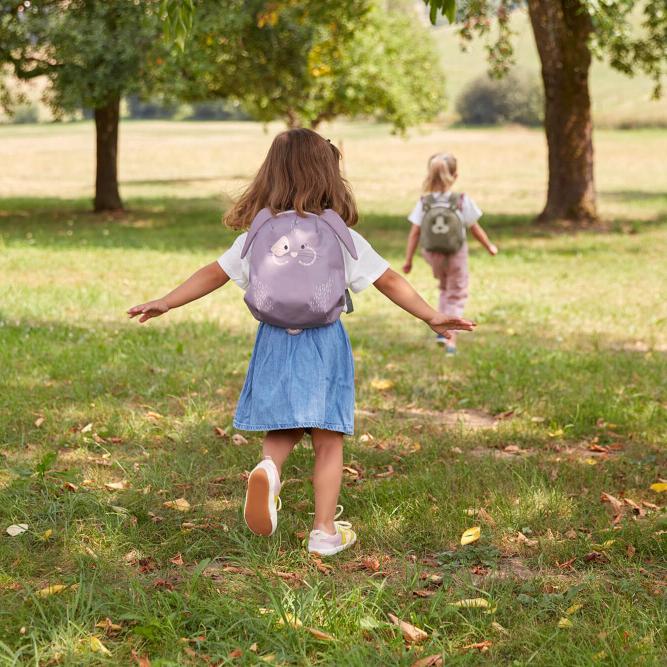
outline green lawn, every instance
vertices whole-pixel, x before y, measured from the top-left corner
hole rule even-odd
[[[664,191],[666,132],[608,132],[597,135],[598,187],[609,233],[570,236],[533,228],[528,222],[545,195],[543,135],[523,130],[422,132],[404,141],[375,126],[337,125],[326,129],[345,142],[346,167],[362,206],[361,232],[398,267],[406,234],[405,215],[417,194],[426,157],[441,146],[452,146],[461,159],[462,183],[487,213],[482,221],[502,252],[494,259],[472,248],[473,287],[468,314],[480,323],[475,334],[462,336],[458,358],[445,359],[426,327],[397,310],[371,288],[354,301],[358,311],[344,319],[356,353],[358,433],[346,442],[345,515],[360,534],[357,548],[324,563],[308,558],[301,543],[312,512],[311,450],[300,446],[286,467],[281,525],[269,541],[249,535],[241,518],[245,474],[257,460],[260,438],[249,434],[246,446],[214,432],[229,427],[250,354],[255,325],[233,285],[143,328],[125,318],[126,307],[159,294],[223,251],[234,237],[218,223],[227,198],[251,175],[271,137],[255,124],[144,124],[122,126],[121,174],[130,212],[119,218],[89,214],[91,125],[0,129],[0,161],[13,167],[0,173],[0,555],[0,665],[126,665],[147,657],[153,665],[410,665],[430,655],[444,655],[446,665],[656,665],[665,664],[665,495],[649,488],[666,476],[667,396],[667,197]],[[413,624],[429,634],[421,644],[406,643],[388,613]],[[410,280],[433,302],[437,293],[424,263],[419,261]],[[461,547],[462,532],[480,525],[480,541]],[[4,530],[11,524],[28,524],[28,531],[11,538]],[[456,607],[456,601],[483,598],[487,607]],[[186,513],[164,505],[182,497],[190,506]],[[394,382],[386,392],[373,389],[374,378]],[[642,153],[642,160],[615,159]]]

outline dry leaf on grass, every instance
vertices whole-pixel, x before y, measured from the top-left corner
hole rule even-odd
[[[248,444],[248,440],[242,435],[238,433],[235,433],[232,437],[232,441],[234,445],[243,445]]]
[[[214,427],[214,431],[215,435],[221,438],[229,438],[228,434],[226,430],[220,427]]]
[[[400,619],[392,614],[387,614],[392,623],[400,628],[402,635],[406,642],[411,643],[420,643],[428,638],[428,633],[421,629],[407,622]]]
[[[163,419],[163,415],[154,411],[149,411],[145,413],[145,416],[148,420],[153,421],[157,421]]]
[[[112,655],[110,650],[105,646],[97,636],[91,636],[82,640],[83,644],[87,645],[90,650],[97,653],[101,653],[108,656]]]
[[[186,512],[190,510],[191,506],[189,502],[184,498],[180,498],[170,501],[166,501],[162,504],[165,508],[172,509],[182,512]]]
[[[558,627],[562,629],[567,629],[572,627],[572,622],[569,618],[565,617],[561,617],[558,622]]]
[[[359,441],[362,443],[366,443],[370,442],[374,440],[374,437],[369,433],[364,433],[359,437]]]
[[[461,545],[466,545],[474,542],[480,539],[481,532],[481,528],[479,526],[475,526],[468,529],[462,534],[460,542]]]
[[[333,566],[326,564],[317,556],[311,555],[311,559],[314,564],[319,571],[324,574],[330,574],[333,570]]]
[[[173,557],[168,561],[173,564],[178,566],[182,566],[184,565],[184,561],[182,556],[180,552]]]
[[[667,491],[667,483],[663,482],[656,482],[658,483],[651,484],[649,488],[655,492],[658,493],[662,493],[666,491]]]
[[[104,484],[105,489],[112,491],[121,490],[125,490],[130,488],[130,483],[126,480],[122,480],[115,482],[109,482]]]
[[[417,590],[413,591],[413,595],[414,595],[421,598],[426,598],[434,596],[436,593],[436,591],[428,589],[419,589],[421,590]]]
[[[439,654],[435,654],[419,659],[413,663],[411,667],[440,667],[444,664],[442,656]]]
[[[478,650],[481,652],[487,652],[492,645],[492,643],[490,640],[486,640],[474,643],[462,646],[460,650]]]
[[[394,381],[387,379],[376,379],[371,380],[371,387],[376,390],[381,391],[386,391],[392,389],[395,385]]]
[[[122,631],[122,626],[117,624],[113,623],[110,618],[106,617],[106,618],[98,622],[95,626],[97,628],[103,629],[108,636],[113,636],[117,634]]]
[[[43,424],[45,420],[46,419],[42,416],[40,416],[35,420],[34,425],[36,428],[40,428]]]
[[[6,528],[6,532],[9,536],[14,537],[26,532],[29,528],[28,524],[22,524],[12,524]]]
[[[497,632],[504,635],[509,636],[509,633],[507,629],[503,627],[500,623],[494,621],[491,623],[491,627]]]
[[[230,659],[234,659],[237,658],[242,657],[243,653],[242,649],[240,648],[236,648],[229,653],[227,657]]]
[[[526,535],[519,531],[517,535],[516,541],[521,544],[523,544],[528,547],[537,547],[539,543],[537,539],[532,539],[527,537]]]
[[[36,597],[44,598],[48,597],[52,595],[60,593],[66,590],[70,590],[74,591],[78,588],[78,584],[52,584],[54,585],[47,586],[35,592]]]
[[[486,609],[490,607],[488,600],[484,598],[473,598],[469,599],[464,599],[451,603],[453,607],[464,608],[484,608]]]
[[[83,426],[80,430],[81,433],[87,433],[91,431],[92,431],[93,425],[92,423],[87,423],[87,424]]]
[[[324,641],[333,641],[336,639],[332,635],[316,628],[311,627],[307,627],[306,630],[314,637],[319,640]]]

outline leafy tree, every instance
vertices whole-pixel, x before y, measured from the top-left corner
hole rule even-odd
[[[156,0],[134,0],[130,2],[101,2],[94,0],[0,0],[0,63],[9,64],[18,79],[27,80],[44,76],[50,81],[46,100],[57,115],[84,107],[93,108],[96,130],[96,180],[94,206],[96,211],[122,209],[118,186],[117,167],[119,108],[121,96],[148,89],[152,75],[152,68],[166,57],[164,45],[161,40],[160,5]]]
[[[640,34],[633,34],[632,14],[638,4],[633,0],[526,0],[531,23],[541,63],[545,98],[545,129],[547,138],[549,175],[547,201],[538,221],[568,220],[582,227],[597,220],[593,159],[593,147],[589,71],[593,57],[607,58],[613,67],[629,76],[640,70],[652,77],[655,83],[654,95],[661,93],[661,78],[667,64],[667,6],[664,0],[643,0],[640,4],[643,14]],[[467,40],[478,34],[487,38],[490,64],[496,74],[502,75],[512,63],[512,32],[510,22],[510,10],[524,3],[513,0],[459,0],[458,18],[461,23],[461,35]],[[496,19],[498,31],[494,38],[490,38],[492,19]],[[423,0],[434,9],[442,0]]]
[[[444,78],[427,31],[410,15],[397,12],[385,13],[369,0],[340,0],[323,3],[285,1],[238,0],[221,4],[202,2],[196,4],[193,31],[183,55],[187,97],[193,98],[228,97],[238,100],[251,115],[260,120],[285,119],[289,126],[307,125],[312,127],[340,115],[374,116],[390,122],[399,129],[433,118],[444,106]]]

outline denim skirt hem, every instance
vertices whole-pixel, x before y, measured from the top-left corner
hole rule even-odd
[[[318,428],[352,435],[354,431],[354,364],[349,338],[341,322],[338,320],[332,324],[304,330],[299,335],[289,335],[286,330],[260,322],[244,385],[237,404],[234,422],[236,428],[249,431],[264,431],[300,428]]]
[[[307,429],[313,428],[343,433],[347,435],[354,435],[354,427],[350,425],[314,422],[304,423],[255,424],[245,424],[234,420],[233,423],[235,429],[249,431],[270,431],[275,430],[298,429],[302,428]]]

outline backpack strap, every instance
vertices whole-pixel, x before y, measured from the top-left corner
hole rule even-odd
[[[325,209],[319,217],[321,219],[330,227],[343,244],[352,258],[357,261],[358,257],[352,236],[347,225],[342,219],[338,213],[331,209]]]
[[[432,206],[436,203],[437,197],[431,193],[421,197],[422,209],[424,213],[428,212]]]
[[[454,208],[459,209],[457,210],[462,210],[463,205],[464,193],[453,193],[453,191],[450,195],[450,201]]]
[[[271,209],[267,207],[262,209],[257,213],[250,226],[241,254],[241,260],[245,257],[249,250],[261,226],[268,220],[274,217]]]

